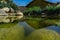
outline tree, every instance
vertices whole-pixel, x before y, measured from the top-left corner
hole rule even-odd
[[[49,18],[57,18],[58,14],[57,11],[58,13],[57,8],[56,6],[48,6],[44,9],[46,9],[46,13]]]
[[[40,6],[32,6],[34,7],[27,8],[24,14],[26,14],[24,15],[28,14],[28,16],[36,16],[40,15],[41,11],[41,10]]]
[[[4,0],[2,0],[3,2],[0,1],[0,8],[6,7],[11,8],[15,9],[13,10],[18,10],[18,6],[15,4],[14,4],[12,0],[6,0],[4,1]],[[5,1],[7,2],[6,4]]]

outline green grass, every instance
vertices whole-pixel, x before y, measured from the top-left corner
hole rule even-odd
[[[43,19],[35,18],[30,17],[25,20],[28,24],[34,28],[38,29],[40,25],[39,26],[39,21]]]
[[[18,23],[0,23],[0,28],[6,28],[13,27]]]
[[[37,29],[42,28],[53,25],[59,25],[56,23],[60,23],[60,18],[59,20],[53,19],[49,19],[37,18],[33,18],[29,17],[31,18],[26,19],[26,22],[34,28],[35,28]]]

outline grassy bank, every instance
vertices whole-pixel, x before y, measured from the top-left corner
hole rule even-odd
[[[39,18],[30,18],[32,17],[28,18],[27,17],[26,22],[34,28],[38,29],[41,28],[48,27],[46,26],[58,25],[57,23],[60,23],[60,20],[53,19],[49,19]]]
[[[7,28],[15,26],[17,23],[1,23],[0,26],[0,28]]]
[[[9,22],[11,23],[0,23],[0,28],[6,28],[13,27],[20,21],[14,21],[13,23]]]

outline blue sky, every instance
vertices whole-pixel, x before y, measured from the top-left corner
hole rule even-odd
[[[33,0],[13,0],[14,3],[19,6],[25,6],[31,2]]]
[[[13,0],[14,3],[19,6],[25,6],[31,2],[32,1],[34,0]],[[46,0],[53,3],[59,2],[60,0]]]
[[[60,2],[60,0],[45,0],[53,3],[55,3]]]

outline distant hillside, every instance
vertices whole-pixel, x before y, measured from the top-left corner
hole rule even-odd
[[[32,2],[28,5],[26,6],[28,7],[37,6],[41,6],[42,8],[49,4],[53,5],[52,4],[54,3],[50,3],[43,0],[33,0],[33,2]]]
[[[25,6],[19,6],[20,11],[23,12],[27,9],[26,8]]]

